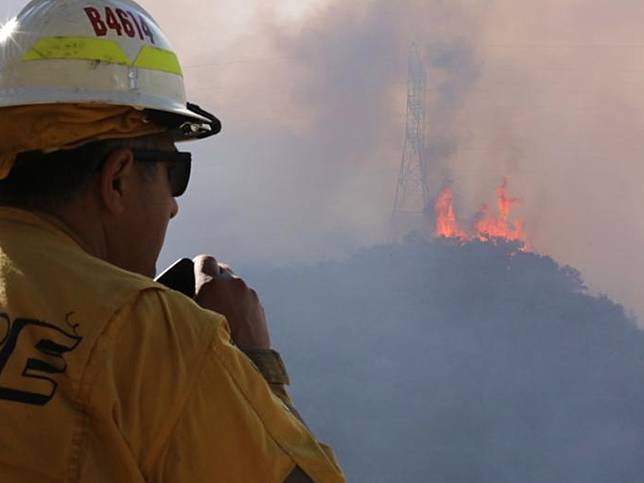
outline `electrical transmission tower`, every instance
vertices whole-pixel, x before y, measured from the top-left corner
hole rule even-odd
[[[393,217],[396,218],[406,214],[424,214],[429,198],[427,179],[427,166],[425,156],[426,90],[427,78],[426,69],[415,43],[410,49],[408,83],[407,108],[405,140],[394,204]]]

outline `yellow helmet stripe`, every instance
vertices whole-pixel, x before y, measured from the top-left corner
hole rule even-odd
[[[80,37],[50,37],[39,39],[30,50],[25,53],[23,57],[23,61],[59,59],[68,59],[98,61],[114,64],[129,65],[131,64],[130,60],[118,44],[110,40]]]
[[[134,63],[134,66],[144,69],[155,70],[166,72],[182,76],[182,70],[178,59],[175,53],[167,50],[149,46],[144,46],[140,51]]]
[[[167,50],[149,46],[143,46],[133,64],[129,57],[115,41],[85,37],[49,37],[40,39],[22,57],[22,61],[53,60],[88,60],[135,67],[143,69],[165,72],[181,76],[183,75],[179,61],[175,53]]]

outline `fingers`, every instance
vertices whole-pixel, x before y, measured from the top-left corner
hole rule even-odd
[[[227,264],[219,263],[218,266],[219,266],[220,274],[227,278],[232,278],[239,279],[239,278]]]
[[[239,278],[233,271],[229,265],[217,262],[217,261],[214,257],[207,255],[199,255],[193,259],[194,264],[195,276],[198,279],[204,281],[204,278],[212,279],[213,278],[233,278],[237,279]]]
[[[211,256],[205,255],[199,255],[193,259],[195,270],[195,275],[201,273],[209,275],[213,277],[219,275],[219,269],[218,264],[215,258]]]
[[[217,277],[219,273],[217,262],[212,256],[200,255],[193,259],[194,265],[194,273],[197,290],[202,286],[206,285]]]
[[[226,316],[231,332],[231,339],[240,349],[269,349],[271,345],[269,332],[266,320],[266,315],[256,292],[234,273],[230,266],[219,262],[212,256],[201,255],[193,259],[195,267],[196,289],[195,301],[204,308]]]
[[[233,272],[230,266],[226,264],[222,263],[218,263],[219,270],[223,272],[233,273]]]

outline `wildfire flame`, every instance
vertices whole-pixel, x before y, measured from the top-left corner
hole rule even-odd
[[[434,206],[436,222],[434,236],[456,239],[463,241],[468,241],[476,239],[483,241],[493,241],[497,239],[521,242],[523,249],[527,250],[529,246],[526,232],[524,230],[524,224],[522,220],[510,221],[510,208],[520,200],[514,198],[510,198],[507,193],[507,179],[497,189],[497,213],[492,213],[487,205],[483,205],[476,217],[476,221],[468,232],[460,228],[457,223],[453,206],[453,195],[449,186],[442,190]]]
[[[434,233],[435,237],[457,238],[462,239],[466,238],[466,234],[458,227],[453,206],[453,196],[451,191],[449,188],[445,188],[440,194],[435,205],[436,225]]]

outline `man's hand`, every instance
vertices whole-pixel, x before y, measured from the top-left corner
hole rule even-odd
[[[218,264],[214,257],[200,255],[194,259],[195,267],[196,291],[195,301],[204,308],[220,313],[226,317],[231,329],[233,342],[242,350],[246,351],[272,348],[264,310],[255,291],[247,286],[243,280],[233,273],[228,265]]]

